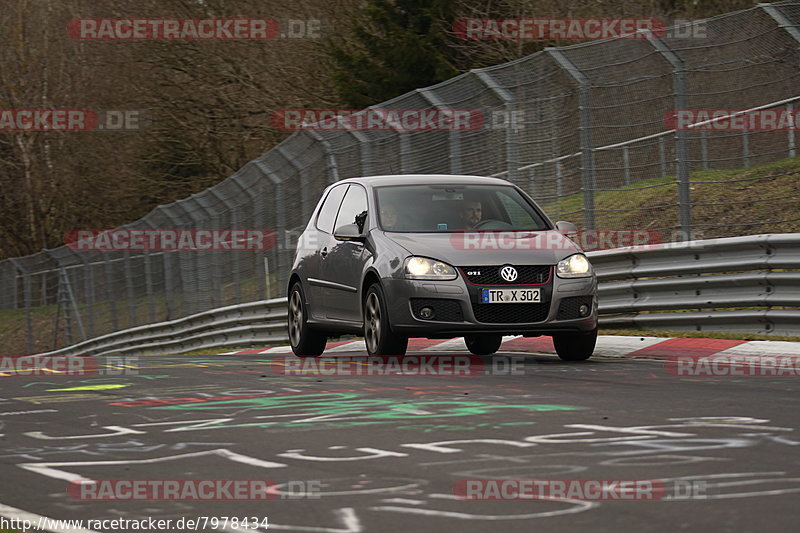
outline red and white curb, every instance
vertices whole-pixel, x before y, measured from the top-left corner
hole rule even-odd
[[[770,341],[752,341],[699,338],[676,338],[599,335],[594,353],[598,356],[630,358],[663,359],[679,356],[694,356],[698,357],[719,356],[787,356],[800,357],[800,342]],[[556,353],[550,336],[528,338],[520,336],[504,336],[500,352],[523,352]],[[429,352],[468,353],[463,338],[445,340],[435,339],[414,338],[409,340],[408,352]],[[366,348],[363,340],[331,342],[326,345],[325,355],[349,353],[366,354]],[[224,353],[218,355],[264,355],[293,353],[288,345],[278,347],[255,349]]]

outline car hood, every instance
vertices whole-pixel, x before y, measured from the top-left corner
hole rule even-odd
[[[418,255],[440,260],[456,266],[483,266],[504,264],[527,265],[555,264],[562,259],[581,250],[575,243],[556,230],[547,231],[493,231],[442,233],[400,233],[386,232],[385,236],[408,251],[412,255]]]

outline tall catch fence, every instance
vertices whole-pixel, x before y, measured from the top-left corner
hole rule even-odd
[[[731,186],[750,186],[757,192],[745,207],[729,201],[705,198],[706,186],[726,180],[724,172],[689,175],[702,170],[746,169],[797,155],[796,130],[734,131],[722,129],[673,129],[665,118],[676,109],[797,110],[800,106],[800,1],[767,4],[679,27],[648,38],[599,41],[548,49],[509,63],[469,72],[432,87],[420,89],[373,107],[377,109],[479,110],[485,119],[483,127],[467,131],[299,131],[215,186],[172,204],[160,206],[125,229],[270,229],[277,235],[276,246],[267,251],[221,251],[122,252],[80,251],[64,246],[28,256],[0,261],[0,339],[8,353],[39,353],[121,329],[172,319],[223,306],[284,296],[295,243],[325,186],[340,179],[362,175],[421,173],[451,173],[498,176],[510,180],[531,193],[553,219],[567,219],[586,229],[646,229],[662,233],[666,240],[685,239],[697,232],[707,238],[770,232],[776,223],[797,222],[798,187],[772,195],[769,189],[788,176],[772,169],[731,181]],[[616,191],[624,189],[643,196],[636,208],[615,205]],[[775,217],[752,217],[735,215],[761,202]],[[796,217],[778,216],[794,205]]]

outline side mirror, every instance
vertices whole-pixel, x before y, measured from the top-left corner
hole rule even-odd
[[[558,221],[555,225],[557,230],[568,237],[573,238],[577,237],[578,230],[574,223],[564,221]]]
[[[362,235],[357,224],[347,224],[341,226],[334,231],[334,239],[341,241],[346,241],[365,242],[366,236]]]

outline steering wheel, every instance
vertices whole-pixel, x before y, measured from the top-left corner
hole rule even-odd
[[[494,219],[485,219],[478,223],[473,229],[509,229],[514,226],[506,222]]]

